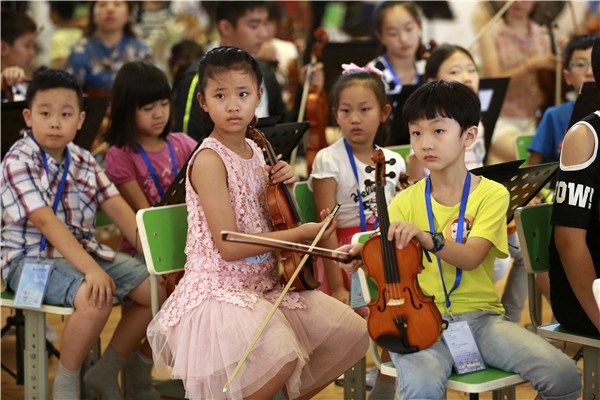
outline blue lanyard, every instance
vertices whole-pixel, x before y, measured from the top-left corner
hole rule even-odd
[[[66,180],[70,164],[70,154],[67,148],[65,150],[65,164],[64,169],[59,185],[57,189],[56,196],[53,202],[52,209],[54,214],[56,215],[57,209],[66,185]],[[43,163],[44,169],[48,178],[49,183],[51,182],[51,178],[49,172],[47,157],[45,151],[41,147],[35,138],[32,133],[32,138],[35,143],[40,147],[41,156]],[[39,250],[40,254],[45,250],[47,242],[47,238],[42,234],[42,236]]]
[[[392,65],[388,55],[387,53],[384,53],[383,57],[387,65],[387,69],[389,70],[396,85],[397,86],[402,87],[402,85]],[[420,85],[422,82],[423,77],[418,72],[416,66],[415,67],[415,68],[416,85]]]
[[[469,193],[470,188],[471,176],[469,172],[467,172],[463,189],[459,211],[457,231],[456,243],[462,243],[463,235],[464,220]],[[445,297],[445,303],[448,313],[451,314],[450,308],[451,306],[450,295],[460,284],[462,276],[462,269],[456,267],[456,278],[452,289],[448,293],[445,283],[440,258],[436,256],[437,261]],[[435,232],[434,219],[431,198],[431,181],[429,176],[426,181],[425,200],[427,209],[430,231]]]
[[[355,178],[357,185],[357,191],[359,203],[359,214],[361,227],[361,231],[364,232],[367,230],[366,219],[364,209],[364,205],[362,197],[358,175],[358,171],[356,165],[354,156],[351,148],[345,137],[344,137],[344,143],[346,150]],[[375,223],[372,229],[376,229],[378,225],[378,217]]]
[[[164,196],[164,191],[161,185],[155,170],[152,165],[150,160],[147,154],[143,148],[139,143],[138,148],[141,154],[153,180],[158,191],[161,197]],[[174,151],[172,146],[168,139],[164,139],[166,140],[170,155],[173,172],[174,177],[176,177],[178,172],[177,167],[177,163],[175,157]]]

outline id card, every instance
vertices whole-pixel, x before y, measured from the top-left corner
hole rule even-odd
[[[359,268],[351,277],[350,288],[350,304],[351,308],[355,309],[366,306],[374,300],[378,299],[378,290],[376,284],[368,277],[363,269]]]
[[[43,260],[29,259],[25,261],[14,299],[14,307],[37,309],[41,308],[52,266],[52,264],[45,264]]]
[[[442,335],[444,341],[452,356],[457,374],[463,374],[476,371],[483,370],[487,368],[479,351],[467,321],[459,321],[455,322],[450,322],[447,329],[443,331]]]

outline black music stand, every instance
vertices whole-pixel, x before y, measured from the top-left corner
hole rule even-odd
[[[582,119],[597,110],[600,110],[600,90],[594,82],[586,82],[582,85],[581,92],[575,102],[574,107],[569,124],[569,128]]]
[[[1,121],[2,125],[1,146],[1,159],[15,142],[22,138],[27,127],[23,118],[22,113],[27,106],[25,101],[1,103]],[[77,134],[73,142],[86,150],[90,150],[101,124],[107,109],[109,102],[109,97],[84,97],[84,111],[86,111],[86,117],[82,127]]]
[[[402,117],[403,109],[404,105],[410,96],[420,85],[403,85],[399,94],[389,95],[388,98],[392,107],[392,112],[389,119],[389,131],[383,144],[378,143],[379,145],[386,146],[401,145],[410,143],[410,136],[409,136],[407,123],[405,123]]]
[[[558,162],[547,163],[518,168],[525,160],[518,160],[477,168],[470,171],[474,174],[482,176],[500,183],[506,187],[509,192],[510,198],[509,206],[507,212],[507,222],[510,222],[513,218],[515,210],[519,207],[527,205],[555,174],[558,168]]]
[[[482,108],[481,113],[481,118],[485,131],[485,142],[486,154],[489,149],[497,120],[500,114],[510,79],[511,78],[486,78],[480,80],[479,89],[479,96]]]
[[[360,66],[364,66],[379,55],[379,44],[374,41],[354,41],[350,42],[329,42],[323,48],[321,60],[322,60],[324,72],[324,89],[326,93],[330,93],[331,88],[342,72],[342,64],[354,63]]]
[[[260,129],[265,135],[266,139],[271,143],[276,154],[285,161],[289,161],[293,149],[299,144],[310,125],[310,122],[299,122],[297,123],[287,123],[271,126],[266,126]],[[185,203],[185,188],[186,174],[189,158],[188,159],[156,206],[160,206]],[[195,153],[195,149],[190,156]]]

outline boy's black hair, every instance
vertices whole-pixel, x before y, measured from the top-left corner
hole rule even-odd
[[[591,59],[592,65],[593,73],[595,80],[596,85],[600,90],[600,38],[596,38],[593,43]]]
[[[568,43],[565,50],[564,65],[564,69],[569,69],[569,65],[571,61],[572,56],[575,50],[586,50],[592,48],[593,44],[596,39],[600,38],[600,34],[596,33],[594,34],[574,36]]]
[[[35,23],[28,15],[23,12],[16,11],[2,10],[1,13],[0,39],[10,45],[13,45],[14,41],[25,34],[37,32],[37,27]]]
[[[248,13],[258,8],[263,8],[269,12],[269,6],[267,1],[219,1],[216,6],[215,11],[215,21],[218,22],[224,19],[228,21],[235,28],[239,19]]]
[[[178,74],[182,73],[194,63],[198,61],[203,56],[204,52],[203,48],[195,40],[184,39],[174,44],[170,50],[170,56],[168,62],[169,67],[171,70],[176,66],[178,66]],[[173,81],[177,80],[175,76]]]
[[[38,92],[53,89],[62,89],[73,90],[77,95],[79,110],[83,112],[83,93],[81,87],[73,76],[69,73],[63,70],[53,69],[43,69],[35,73],[27,89],[26,98],[27,107],[31,109],[34,98]]]
[[[77,6],[77,2],[71,1],[49,1],[50,11],[55,11],[59,16],[63,20],[68,21],[72,19],[74,15]]]
[[[407,124],[419,120],[425,119],[430,120],[438,117],[454,119],[460,126],[463,132],[473,126],[478,126],[481,114],[481,107],[479,97],[470,88],[463,84],[455,81],[449,82],[441,80],[437,80],[423,84],[409,97],[403,108],[403,119]]]
[[[122,66],[115,77],[112,89],[111,110],[111,122],[106,134],[105,138],[109,145],[120,147],[128,146],[135,151],[138,152],[135,136],[135,114],[138,109],[150,103],[165,99],[171,100],[171,90],[166,76],[161,70],[152,64],[140,61],[126,63]],[[170,123],[167,123],[164,130],[159,137],[164,139],[168,135]]]
[[[438,76],[439,70],[442,64],[455,53],[459,52],[465,54],[476,66],[476,64],[470,52],[461,46],[449,44],[442,44],[435,48],[427,60],[423,77],[425,81],[436,80]]]

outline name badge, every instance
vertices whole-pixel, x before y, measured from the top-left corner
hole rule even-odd
[[[33,259],[24,262],[22,271],[14,300],[14,306],[24,308],[37,309],[41,308],[52,266],[51,264],[43,263],[43,260],[37,261]]]
[[[263,253],[255,256],[245,258],[247,259],[245,260],[252,264],[258,264],[264,262],[268,257],[270,253],[268,251],[267,253]]]
[[[450,322],[447,329],[443,331],[442,336],[445,343],[452,356],[454,363],[454,367],[457,374],[463,374],[476,371],[483,370],[487,368],[475,341],[467,321]]]

